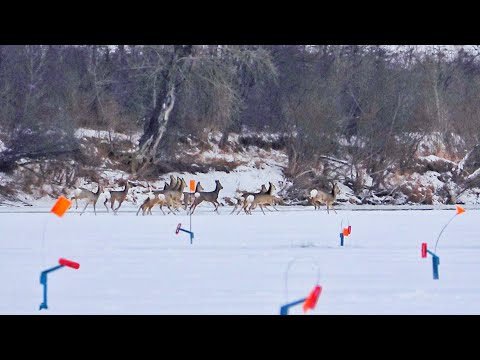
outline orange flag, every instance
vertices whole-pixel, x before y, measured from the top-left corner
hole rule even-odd
[[[458,215],[466,211],[466,210],[461,207],[462,206],[456,205],[457,212],[457,216]]]
[[[193,192],[195,191],[195,180],[190,180],[190,191]]]
[[[344,228],[343,230],[343,234],[344,236],[348,236],[350,233],[349,234],[349,229],[348,228]]]
[[[312,309],[312,311],[315,307],[322,290],[322,286],[317,285],[312,291],[306,299],[303,305],[303,309],[304,313],[308,311],[308,309]]]
[[[65,213],[70,207],[72,203],[71,201],[66,198],[62,196],[60,196],[50,211],[60,217],[62,217]]]

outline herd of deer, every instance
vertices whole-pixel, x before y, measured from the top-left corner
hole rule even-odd
[[[162,190],[153,189],[148,184],[148,190],[143,192],[149,194],[137,211],[136,216],[142,211],[142,215],[148,214],[152,215],[152,210],[157,204],[164,215],[164,205],[168,208],[169,212],[174,214],[182,208],[189,214],[193,214],[198,205],[205,201],[212,203],[215,207],[214,211],[218,212],[218,208],[221,204],[218,200],[219,193],[223,188],[219,180],[215,180],[216,186],[214,190],[207,193],[198,181],[194,194],[183,190],[188,186],[183,178],[170,176],[170,183],[166,182]],[[243,211],[247,214],[252,214],[252,210],[258,206],[265,216],[264,208],[271,211],[267,206],[271,206],[277,211],[276,205],[284,205],[283,199],[273,194],[276,188],[270,181],[268,188],[263,184],[260,192],[241,192],[234,198],[225,197],[225,203],[234,206],[231,215],[238,209],[237,215]],[[310,204],[314,206],[316,211],[322,204],[326,204],[327,214],[331,208],[336,213],[332,206],[341,190],[336,183],[332,183],[333,187],[330,193],[314,189],[310,193]],[[104,204],[109,213],[107,203],[108,201],[115,216],[123,202],[127,200],[130,188],[138,186],[146,188],[146,186],[126,180],[124,184],[124,189],[120,191],[108,191]],[[75,200],[77,210],[78,208],[78,200],[85,200],[86,204],[80,215],[84,213],[88,205],[92,204],[96,216],[96,204],[104,189],[100,181],[98,181],[98,188],[96,192],[83,188],[76,189],[71,200]],[[131,199],[136,205],[136,197]],[[119,205],[114,208],[116,201]]]

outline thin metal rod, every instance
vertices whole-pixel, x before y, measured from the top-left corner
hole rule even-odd
[[[298,260],[300,259],[296,258],[292,258],[294,259],[290,260],[284,273],[285,294],[285,299],[288,303],[288,274],[291,266]],[[317,272],[316,284],[318,284],[320,280],[320,269],[318,265],[313,257],[309,257],[305,258],[300,258],[304,260],[306,259],[311,260],[313,265],[317,268]]]
[[[446,228],[450,223],[458,214],[455,214],[447,223],[442,229],[440,233],[437,238],[435,246],[434,251],[436,254],[436,249],[441,235]]]

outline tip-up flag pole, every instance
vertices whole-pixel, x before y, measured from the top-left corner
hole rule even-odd
[[[437,238],[434,251],[436,254],[436,249],[441,235],[446,228],[450,223],[456,216],[466,212],[466,210],[460,206],[458,205],[456,205],[456,212],[455,214],[447,223],[442,229]]]

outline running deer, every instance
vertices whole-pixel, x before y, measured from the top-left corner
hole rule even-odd
[[[167,207],[170,211],[171,212],[176,215],[175,212],[182,204],[181,203],[181,198],[183,194],[183,191],[187,185],[184,179],[182,178],[177,178],[177,186],[173,189],[166,190],[164,193],[165,198]],[[171,209],[173,205],[174,209]]]
[[[122,204],[126,199],[128,194],[129,189],[132,187],[132,184],[129,180],[122,180],[125,184],[124,190],[116,191],[109,191],[110,193],[110,197],[105,200],[104,204],[108,212],[107,202],[110,201],[111,205],[111,208],[115,215],[117,215],[117,213]],[[115,202],[119,203],[118,207],[115,210],[114,207]],[[138,185],[133,185],[133,186],[137,186]]]
[[[149,195],[144,201],[138,210],[136,216],[142,209],[142,215],[148,214],[153,215],[151,210],[155,205],[160,204],[160,209],[164,215],[166,215],[162,208],[162,204],[165,204],[165,197],[163,193],[170,188],[171,184],[176,184],[177,180],[171,176],[171,180],[170,184],[165,182],[163,190],[152,190],[151,186],[152,185],[148,184],[149,191]]]
[[[138,210],[137,215],[142,209],[142,215],[145,215],[145,213],[152,215],[152,208],[158,204],[160,209],[164,215],[166,215],[163,209],[163,205],[167,205],[165,194],[168,190],[172,190],[176,188],[181,185],[179,178],[176,178],[172,175],[170,175],[170,183],[165,182],[163,190],[152,190],[150,184],[148,184],[148,188],[150,189],[150,193],[149,197],[145,200]]]
[[[319,191],[315,189],[311,190],[310,195],[310,199],[315,208],[315,210],[320,209],[320,205],[326,204],[327,208],[327,213],[329,213],[329,207],[336,213],[335,209],[333,209],[333,204],[335,201],[337,196],[340,192],[340,188],[339,188],[337,183],[332,183],[332,189],[331,194],[323,191]]]
[[[193,202],[195,199],[195,193],[203,191],[205,189],[201,186],[200,182],[197,182],[197,184],[194,193],[187,192],[183,192],[184,198],[184,210],[187,210],[188,206],[190,206]]]
[[[216,187],[214,191],[210,192],[199,192],[195,193],[195,199],[189,211],[190,214],[194,214],[193,213],[198,205],[204,201],[210,202],[210,203],[214,204],[215,207],[214,212],[215,210],[218,214],[219,201],[218,203],[218,197],[220,190],[224,188],[223,187],[220,182],[219,180],[215,180],[216,184]]]
[[[244,192],[240,194],[241,195],[236,197],[237,203],[236,203],[234,208],[230,214],[233,214],[240,205],[241,209],[239,212],[241,212],[242,208],[247,214],[247,212],[245,208],[243,208],[243,206],[245,203],[246,198],[250,195],[261,194],[267,193],[269,191],[268,190],[265,185],[266,184],[262,184],[261,189],[258,193],[250,192]]]
[[[269,188],[267,193],[261,194],[250,195],[246,198],[244,208],[242,209],[246,209],[249,204],[250,206],[246,212],[246,213],[251,214],[251,211],[258,205],[262,211],[264,215],[266,215],[263,209],[264,206],[274,204],[277,198],[272,194],[276,187],[269,181]]]
[[[142,211],[142,215],[145,215],[145,213],[152,215],[153,215],[151,211],[153,207],[157,204],[161,202],[165,202],[165,196],[162,194],[157,194],[155,195],[151,194],[144,202],[140,207],[138,210],[136,215],[138,216],[138,215],[141,209]],[[165,215],[166,215],[161,206],[160,209],[163,213]]]
[[[96,204],[100,195],[103,191],[103,188],[99,180],[98,183],[98,187],[97,192],[94,192],[84,188],[79,188],[75,190],[74,195],[71,200],[75,200],[76,205],[76,209],[78,209],[78,201],[76,200],[80,200],[85,199],[87,202],[83,211],[79,214],[82,215],[88,206],[89,204],[93,204],[94,212],[96,216]]]

